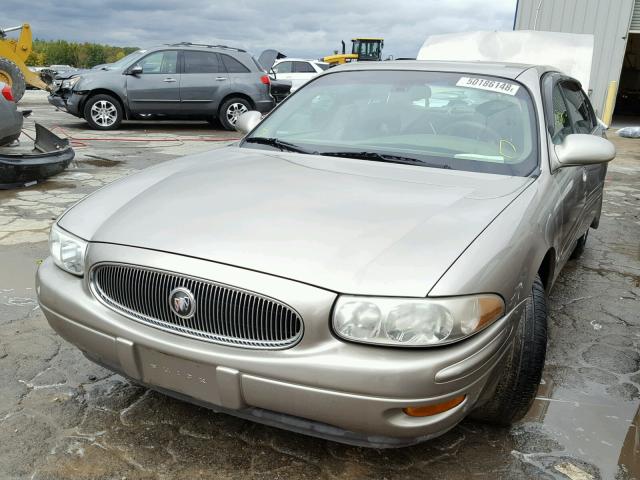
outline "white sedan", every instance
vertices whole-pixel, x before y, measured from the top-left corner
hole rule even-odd
[[[313,77],[318,74],[326,70],[331,66],[327,63],[317,61],[286,57],[275,62],[272,68],[277,75],[278,79],[288,80],[292,82],[291,92],[293,92]]]

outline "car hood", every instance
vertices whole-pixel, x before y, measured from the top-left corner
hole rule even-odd
[[[528,178],[445,170],[414,166],[233,147],[229,147],[165,163],[119,181],[95,193],[67,212],[59,221],[61,227],[87,240],[132,246],[180,254],[281,276],[343,293],[412,296],[425,296],[445,271],[477,236],[532,180]]]

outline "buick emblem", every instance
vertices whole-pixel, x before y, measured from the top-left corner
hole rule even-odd
[[[185,319],[190,318],[195,314],[196,304],[193,294],[186,288],[182,287],[178,287],[171,291],[169,298],[169,305],[172,312],[178,316]]]

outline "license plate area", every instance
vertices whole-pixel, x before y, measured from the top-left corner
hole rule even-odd
[[[196,362],[142,347],[138,347],[138,351],[142,370],[143,381],[148,384],[184,394],[209,403],[220,404],[220,396],[216,378],[216,367],[202,364]]]

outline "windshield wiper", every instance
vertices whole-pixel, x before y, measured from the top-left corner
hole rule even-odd
[[[287,142],[276,138],[268,137],[250,137],[244,140],[247,143],[253,143],[267,145],[276,147],[283,151],[288,151],[305,154],[315,154],[316,152],[305,149],[292,143]]]
[[[450,165],[442,164],[433,164],[416,158],[387,154],[383,154],[375,152],[369,152],[365,151],[359,152],[337,151],[335,152],[318,152],[319,155],[360,159],[385,162],[424,166],[428,167],[446,169],[451,169]]]

